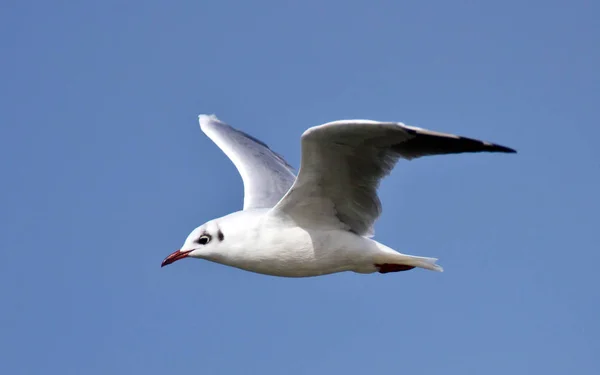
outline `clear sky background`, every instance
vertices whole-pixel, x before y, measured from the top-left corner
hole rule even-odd
[[[600,91],[600,4],[596,1],[224,1],[2,1],[0,16],[1,167],[0,373],[5,374],[493,374],[600,374],[600,294],[598,290],[600,183],[599,119]],[[518,155],[478,154],[433,157],[400,163],[379,190],[385,210],[376,227],[376,239],[404,253],[439,257],[445,273],[422,270],[383,275],[340,274],[308,279],[285,279],[254,274],[192,258],[161,269],[161,259],[179,247],[193,227],[242,208],[242,182],[230,160],[198,129],[197,114],[210,113],[262,140],[298,167],[300,156],[299,136],[308,127],[343,118],[387,120],[484,139],[518,149]]]

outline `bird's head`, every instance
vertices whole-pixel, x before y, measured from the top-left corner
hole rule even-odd
[[[163,267],[183,258],[191,257],[205,259],[211,259],[217,257],[221,250],[224,239],[224,233],[214,220],[202,225],[194,229],[188,236],[182,247],[165,258],[160,266]]]

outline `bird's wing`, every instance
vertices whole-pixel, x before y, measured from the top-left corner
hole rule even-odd
[[[299,175],[291,189],[271,211],[274,214],[285,214],[301,225],[344,228],[360,235],[369,236],[373,234],[373,224],[382,212],[381,204],[377,194],[377,189],[381,179],[388,175],[400,158],[412,159],[428,155],[447,154],[470,152],[516,152],[510,148],[478,140],[427,130],[398,123],[363,120],[334,121],[333,122],[310,128],[302,136],[302,155]]]
[[[201,130],[226,154],[236,167],[242,178],[244,186],[244,210],[252,208],[271,208],[283,197],[292,185],[295,179],[293,168],[279,155],[273,151],[264,143],[247,134],[240,131],[219,120],[213,115],[199,115],[199,122]]]

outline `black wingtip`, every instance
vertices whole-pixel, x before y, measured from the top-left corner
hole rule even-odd
[[[505,146],[494,144],[492,144],[493,148],[489,151],[501,152],[506,153],[517,153],[517,151],[516,150]]]

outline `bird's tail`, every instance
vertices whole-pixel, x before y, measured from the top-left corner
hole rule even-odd
[[[414,256],[402,254],[399,254],[404,258],[403,263],[404,264],[417,267],[439,272],[443,272],[443,268],[435,262],[439,261],[437,258],[425,257]]]
[[[376,256],[376,264],[381,272],[393,272],[411,269],[417,267],[439,272],[443,272],[443,268],[436,263],[438,259],[437,258],[414,256],[400,253],[382,244],[377,243],[378,247],[384,251]]]

